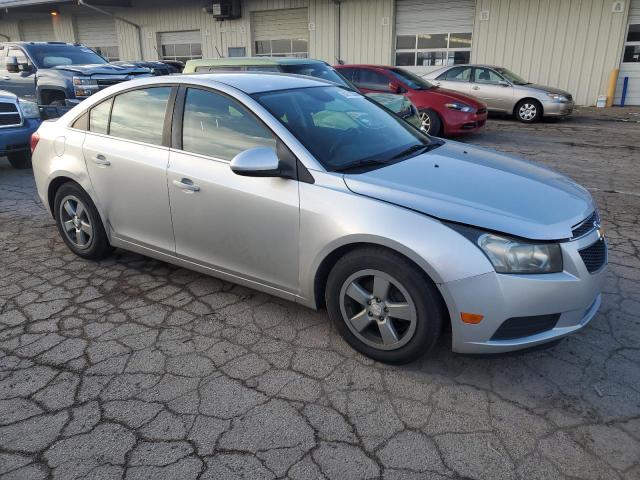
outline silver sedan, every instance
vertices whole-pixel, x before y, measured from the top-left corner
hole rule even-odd
[[[607,251],[594,201],[585,189],[554,171],[487,150],[432,138],[356,92],[315,79],[258,73],[162,77],[131,81],[99,91],[55,122],[45,122],[32,139],[34,172],[40,198],[55,219],[61,238],[74,253],[86,259],[100,259],[119,247],[254,288],[316,309],[324,307],[346,341],[362,353],[383,362],[407,362],[428,351],[450,325],[453,351],[471,353],[503,352],[548,342],[580,329],[592,319],[600,304]]]
[[[575,106],[572,95],[568,92],[556,88],[531,83],[505,68],[487,65],[455,65],[429,72],[425,77],[439,86],[474,96],[486,103],[490,112],[512,115],[519,120],[526,123],[533,123],[544,117],[564,117],[571,114]]]

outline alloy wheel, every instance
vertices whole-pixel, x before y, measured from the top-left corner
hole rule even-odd
[[[425,112],[421,112],[420,115],[421,125],[421,129],[428,134],[431,128],[431,119],[429,115]]]
[[[89,247],[94,235],[93,229],[87,208],[79,198],[73,195],[65,196],[60,204],[59,218],[65,234],[70,242],[76,247],[80,249],[85,249]]]
[[[372,347],[383,350],[394,350],[406,345],[414,336],[417,324],[417,310],[414,302],[409,293],[399,281],[384,272],[376,270],[361,270],[349,276],[343,284],[340,293],[340,307],[343,319],[350,330],[360,341]]]
[[[520,106],[519,113],[520,118],[526,121],[531,121],[536,117],[537,113],[537,108],[535,104],[531,103],[525,103]]]

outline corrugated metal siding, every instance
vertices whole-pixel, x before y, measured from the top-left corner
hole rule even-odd
[[[618,66],[622,45],[622,39],[626,26],[626,14],[611,12],[612,1],[607,0],[478,0],[475,19],[472,56],[472,62],[495,64],[507,67],[531,81],[565,89],[572,93],[578,104],[593,105],[598,95],[606,93],[607,79],[612,69]],[[480,21],[481,11],[489,11],[489,21]]]
[[[76,36],[77,41],[88,46],[118,46],[118,38],[116,30],[115,21],[112,17],[103,15],[101,16],[77,16],[74,18],[77,35]]]
[[[45,16],[47,17],[30,19],[23,19],[20,23],[21,39],[27,41],[50,41],[55,39],[53,26],[50,15]]]
[[[0,34],[1,34],[7,37],[12,41],[16,41],[20,39],[20,33],[17,21],[13,20],[14,21],[8,20],[2,20],[0,23]],[[4,41],[7,39],[3,37],[0,40],[0,41]]]
[[[367,63],[390,64],[392,59],[393,41],[392,43],[394,15],[394,5],[392,0],[350,0],[341,3],[340,40],[340,58],[347,63]]]
[[[308,39],[308,8],[299,8],[295,9],[288,9],[251,12],[251,16],[254,40],[291,39]]]
[[[474,16],[475,0],[451,0],[445,2],[441,0],[396,0],[396,35],[408,35],[424,33],[458,33],[471,32],[474,24]]]
[[[616,87],[616,93],[614,99],[614,104],[620,104],[622,95],[623,84],[625,76],[629,78],[628,83],[627,94],[625,100],[625,105],[640,105],[640,63],[620,63],[620,71]],[[640,0],[631,0],[629,6],[628,24],[640,24]]]

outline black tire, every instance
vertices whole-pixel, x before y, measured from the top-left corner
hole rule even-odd
[[[367,247],[353,250],[338,260],[331,270],[327,281],[325,295],[329,317],[345,340],[355,349],[366,356],[384,363],[401,364],[414,360],[430,351],[434,346],[440,336],[445,317],[443,302],[435,285],[420,269],[403,256],[382,247]],[[344,302],[352,300],[343,295],[344,290],[354,276],[371,271],[382,272],[398,282],[410,296],[409,300],[415,307],[415,327],[409,339],[398,348],[384,349],[373,346],[360,339],[347,323],[346,308]],[[381,321],[373,320],[362,332],[369,332],[375,336]],[[364,308],[363,312],[372,307],[356,305],[356,309]]]
[[[436,136],[440,135],[442,128],[442,123],[438,114],[432,110],[428,109],[418,111],[422,123],[421,125],[421,129],[431,136]]]
[[[8,160],[12,167],[16,169],[28,169],[32,167],[31,158],[31,153],[27,150],[18,152],[14,152],[7,154]]]
[[[87,193],[77,184],[73,182],[69,182],[62,185],[56,192],[53,207],[54,215],[59,232],[63,240],[68,245],[69,249],[79,256],[86,259],[97,260],[104,258],[110,254],[112,249],[105,231],[99,214],[93,202]],[[77,245],[66,231],[63,222],[65,213],[62,212],[63,204],[63,200],[74,198],[82,202],[84,217],[92,228],[92,233],[85,245],[81,246]]]
[[[539,121],[543,115],[543,108],[540,102],[534,99],[522,99],[516,106],[514,110],[514,115],[517,120],[524,123],[534,123]]]

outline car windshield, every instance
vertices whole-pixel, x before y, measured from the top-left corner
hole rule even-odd
[[[95,64],[103,64],[108,63],[105,59],[89,48],[80,46],[64,45],[47,44],[43,45],[37,45],[29,48],[29,53],[35,64],[40,68],[52,68],[57,66],[72,65]]]
[[[505,68],[496,68],[495,70],[505,78],[512,83],[518,85],[526,85],[531,83],[522,78],[516,74]]]
[[[340,87],[326,86],[277,91],[255,94],[254,98],[281,122],[312,154],[328,171],[364,171],[400,161],[427,149],[440,145],[440,141],[429,137],[404,121],[359,93]]]
[[[388,71],[401,81],[408,85],[411,89],[416,90],[428,90],[434,88],[435,86],[426,80],[408,71],[398,68],[392,68]]]
[[[322,63],[313,63],[311,64],[295,64],[281,65],[280,67],[281,71],[286,73],[302,75],[314,77],[326,80],[344,86],[354,89],[356,88],[348,83],[345,78],[340,75],[334,68]]]

